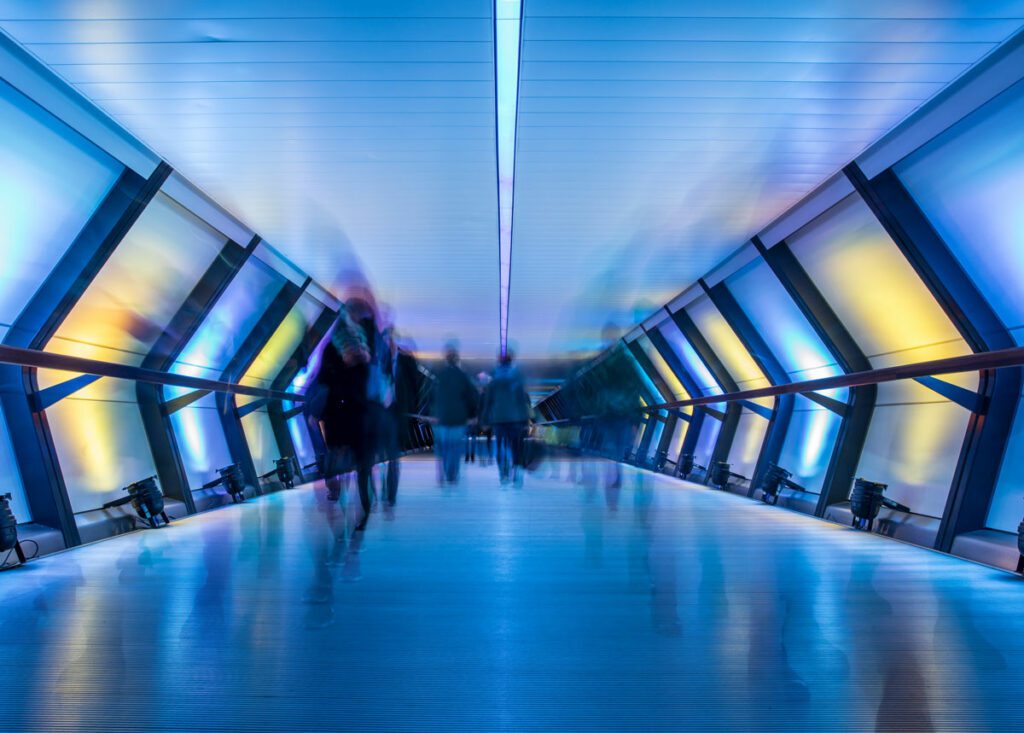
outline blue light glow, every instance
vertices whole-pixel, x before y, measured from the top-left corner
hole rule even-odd
[[[516,126],[519,74],[520,36],[522,0],[495,0],[495,39],[497,146],[499,215],[500,317],[500,342],[502,354],[507,349],[509,295],[513,222]]]

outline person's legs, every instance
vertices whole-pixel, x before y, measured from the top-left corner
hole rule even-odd
[[[401,442],[400,433],[400,426],[404,420],[403,416],[390,413],[385,414],[385,422],[384,451],[387,459],[384,496],[385,503],[391,507],[395,504],[397,497],[397,492],[400,475]]]
[[[464,426],[453,426],[445,429],[449,432],[448,441],[448,446],[444,457],[446,479],[451,483],[455,483],[458,481],[461,458],[461,450],[464,444],[466,436],[466,431]]]

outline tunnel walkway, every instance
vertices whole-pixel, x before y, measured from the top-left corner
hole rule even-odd
[[[34,562],[25,569],[0,575],[0,729],[7,731],[314,731],[369,730],[408,731],[1021,730],[1024,724],[1018,698],[1024,670],[1024,586],[1009,574],[698,487],[628,469],[622,491],[600,490],[602,466],[576,465],[585,483],[569,484],[567,463],[553,479],[549,463],[520,488],[499,488],[494,468],[470,467],[460,487],[439,489],[429,460],[406,460],[398,508],[392,516],[374,513],[361,544],[351,538],[343,505],[327,507],[322,490],[297,489],[175,522],[171,528],[127,535]]]

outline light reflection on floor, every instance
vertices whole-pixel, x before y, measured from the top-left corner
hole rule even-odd
[[[133,534],[37,561],[27,568],[0,576],[0,731],[42,731],[630,730],[943,731],[1024,729],[1018,694],[1024,686],[1024,585],[1008,574],[651,474],[628,472],[621,492],[604,490],[604,466],[570,466],[551,464],[528,476],[522,489],[499,487],[495,469],[470,466],[459,487],[438,488],[429,461],[407,461],[395,515],[373,514],[364,538],[352,534],[347,505],[327,505],[322,491],[298,489],[177,522],[169,529]]]

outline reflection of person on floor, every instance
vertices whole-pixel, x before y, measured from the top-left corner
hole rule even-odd
[[[493,429],[497,445],[497,457],[501,482],[506,483],[512,478],[518,486],[521,482],[521,471],[524,439],[531,410],[530,401],[521,372],[513,363],[515,354],[508,349],[502,356],[485,391],[483,405],[483,421]]]
[[[456,343],[449,343],[445,350],[445,364],[437,371],[434,389],[433,415],[436,421],[434,428],[435,446],[438,463],[438,482],[454,484],[458,481],[462,452],[465,445],[468,423],[477,416],[478,394],[469,377],[459,366],[459,355]]]

